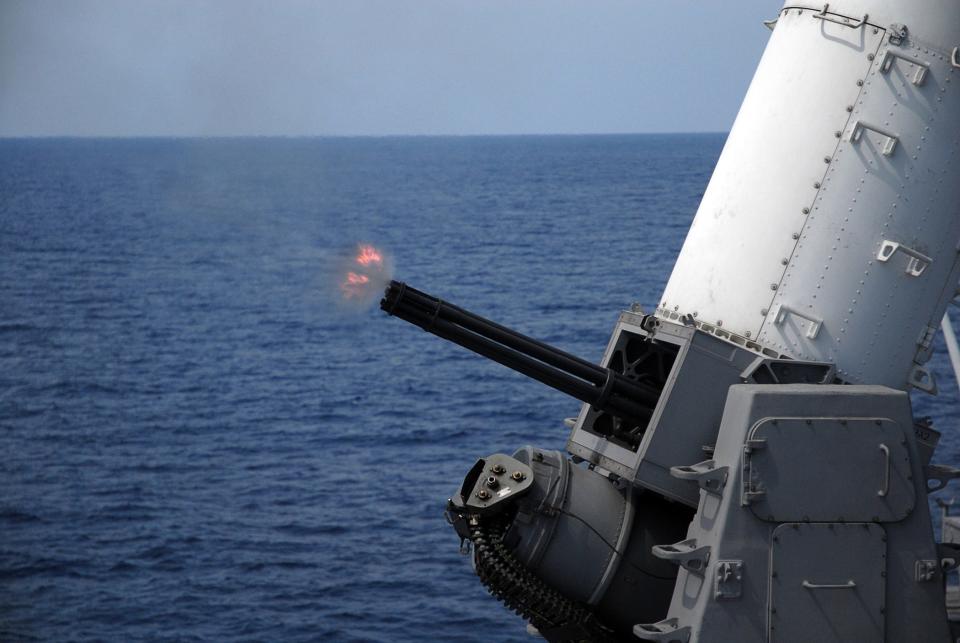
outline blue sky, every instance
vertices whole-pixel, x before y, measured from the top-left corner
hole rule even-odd
[[[764,0],[349,0],[278,1],[228,0],[0,0],[0,136],[74,135],[95,136],[490,134],[727,131],[730,126],[770,33],[760,22],[776,15],[781,3]]]

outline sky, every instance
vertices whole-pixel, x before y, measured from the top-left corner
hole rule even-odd
[[[0,0],[0,136],[266,136],[545,134],[729,131],[769,35],[761,21],[775,16],[782,3],[769,0],[193,0]]]

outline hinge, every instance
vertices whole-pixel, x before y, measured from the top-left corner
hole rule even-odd
[[[915,567],[915,582],[928,582],[934,580],[936,577],[938,564],[936,560],[916,560]]]
[[[763,497],[766,493],[762,486],[762,483],[754,478],[751,460],[751,455],[754,450],[766,448],[766,439],[750,439],[745,442],[743,449],[743,455],[741,469],[741,506],[747,506]]]
[[[919,337],[917,343],[921,348],[924,351],[928,350],[932,345],[937,331],[937,328],[933,326],[926,326],[921,332]]]
[[[889,26],[887,31],[888,33],[888,39],[891,44],[899,46],[907,38],[908,32],[906,25],[895,23]]]
[[[719,560],[716,565],[716,570],[714,584],[714,598],[717,600],[728,600],[740,598],[742,594],[743,561],[739,560]]]

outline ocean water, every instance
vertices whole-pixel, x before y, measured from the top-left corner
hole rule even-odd
[[[662,136],[175,140],[0,140],[0,641],[528,641],[521,621],[488,596],[457,551],[458,539],[441,515],[445,502],[477,457],[530,444],[562,450],[567,433],[561,419],[575,414],[579,403],[374,310],[342,310],[334,286],[337,263],[361,241],[378,244],[393,256],[397,278],[589,359],[599,359],[619,310],[637,301],[649,309],[656,302],[723,144],[723,135]],[[944,432],[939,461],[958,464],[956,386],[940,344],[932,364],[943,391],[940,397],[917,396],[914,407]]]

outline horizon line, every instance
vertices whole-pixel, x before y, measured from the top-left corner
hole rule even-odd
[[[502,138],[545,137],[662,136],[691,135],[728,135],[730,131],[666,131],[662,132],[595,132],[572,133],[560,132],[532,133],[483,133],[449,134],[445,133],[431,134],[218,134],[214,135],[192,134],[136,134],[128,135],[106,134],[22,134],[14,135],[0,134],[0,140],[84,139],[115,140],[158,139],[190,140],[203,139],[209,140],[224,139],[376,139],[399,138]]]

